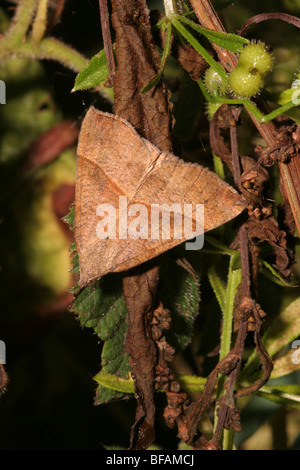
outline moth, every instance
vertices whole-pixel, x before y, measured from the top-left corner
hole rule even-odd
[[[225,223],[240,214],[246,208],[246,203],[236,190],[218,177],[215,173],[196,163],[188,163],[172,154],[161,151],[150,142],[139,135],[129,122],[115,115],[99,111],[91,107],[84,118],[79,135],[75,203],[75,239],[80,268],[80,286],[84,286],[93,280],[99,279],[107,273],[125,271],[151,259],[182,243],[199,236]]]

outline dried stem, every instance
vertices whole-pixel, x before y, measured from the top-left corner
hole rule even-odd
[[[108,7],[107,0],[99,0],[100,17],[101,23],[103,41],[107,62],[108,67],[110,75],[110,79],[112,80],[115,72],[115,65],[113,51],[111,36],[110,27]]]

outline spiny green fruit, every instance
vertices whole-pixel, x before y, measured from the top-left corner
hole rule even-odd
[[[238,65],[253,69],[257,69],[260,74],[264,77],[268,72],[270,72],[273,66],[274,60],[273,54],[269,51],[266,45],[262,42],[253,42],[246,45],[242,50],[239,57]]]
[[[239,65],[234,69],[233,69],[229,75],[229,85],[233,93],[237,96],[241,98],[250,98],[258,93],[263,85],[263,81],[262,76],[256,68],[251,68],[244,66]]]
[[[225,94],[228,90],[228,82],[223,80],[220,76],[213,68],[214,67],[210,67],[206,70],[205,74],[204,81],[206,88],[208,92],[214,95],[217,94],[221,95]]]
[[[215,113],[220,107],[223,104],[219,103],[212,103],[208,102],[207,105],[206,110],[209,121],[210,120],[212,119]]]

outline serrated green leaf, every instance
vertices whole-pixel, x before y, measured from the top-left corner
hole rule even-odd
[[[191,340],[194,321],[198,313],[200,300],[199,279],[194,277],[189,273],[177,264],[171,256],[165,255],[164,262],[161,266],[160,298],[165,308],[170,310],[172,321],[170,330],[166,331],[166,338],[169,344],[174,347],[177,352],[186,347]]]
[[[65,222],[73,229],[74,228],[75,212],[75,208],[74,203],[70,208],[69,212],[64,218]],[[71,248],[75,249],[75,243],[72,244]]]
[[[243,45],[250,41],[240,36],[228,33],[219,32],[212,30],[207,29],[197,24],[185,17],[178,17],[178,19],[188,25],[196,31],[203,35],[211,42],[229,51],[234,52],[238,52],[242,49]]]
[[[78,254],[76,250],[76,246],[75,242],[73,242],[70,247],[70,251],[72,256],[72,265],[71,272],[75,274],[79,274],[79,261]],[[64,217],[64,221],[68,224],[71,230],[75,229],[74,228],[75,220],[75,208],[74,203],[70,208],[69,213]],[[78,293],[79,287],[77,282],[72,288],[71,291],[74,294]]]
[[[81,90],[89,89],[97,86],[105,82],[109,74],[106,58],[104,49],[102,50],[90,60],[86,66],[82,69],[76,77],[74,87],[71,92],[75,92]]]
[[[102,351],[101,358],[101,372],[95,377],[98,384],[95,400],[96,404],[106,403],[112,400],[121,399],[124,395],[124,391],[116,389],[112,386],[112,380],[117,381],[119,376],[124,379],[129,377],[130,369],[128,356],[125,352],[124,347],[125,334],[127,329],[126,316],[127,311],[123,294],[121,279],[119,275],[115,274],[106,276],[92,286],[88,286],[81,291],[77,296],[72,308],[77,315],[82,326],[93,328],[101,340],[105,341]],[[106,382],[109,376],[114,377],[110,382]]]
[[[99,383],[96,394],[96,403],[98,404],[121,398],[126,394],[132,393],[132,384],[128,379],[130,372],[128,357],[124,349],[125,334],[127,329],[126,316],[126,307],[123,295],[121,279],[116,273],[105,277],[92,286],[88,286],[79,293],[73,305],[73,310],[77,315],[82,326],[93,328],[100,338],[105,341],[101,357],[101,372],[94,378]],[[168,263],[163,263],[161,271],[161,282],[163,286],[160,297],[165,307],[171,311],[172,317],[172,330],[166,333],[167,340],[175,347],[177,351],[185,347],[191,341],[194,320],[198,312],[199,302],[199,282],[192,275],[176,264],[172,257],[168,257]],[[193,384],[199,391],[199,380]]]
[[[98,374],[98,384],[99,382],[99,376],[108,374],[125,379],[128,378],[130,372],[129,359],[124,349],[124,340],[127,329],[127,325],[124,320],[111,339],[107,340],[104,345],[101,357],[101,364],[102,366],[100,374]],[[109,401],[121,398],[128,393],[123,390],[114,390],[113,388],[109,388],[100,384],[97,389],[96,394],[96,404],[106,403]]]
[[[77,251],[70,248],[70,250],[72,253],[72,267],[71,271],[75,274],[78,274],[79,272],[79,259]],[[75,294],[78,290],[79,285],[77,285],[73,287],[73,291]]]
[[[287,384],[289,385],[275,386],[265,386],[261,388],[258,392],[256,392],[257,395],[270,400],[274,402],[300,410],[300,385],[293,385]]]
[[[106,340],[112,337],[118,329],[120,325],[124,320],[126,315],[126,307],[123,295],[121,279],[118,275],[113,275],[104,277],[93,286],[89,286],[82,290],[77,297],[73,305],[73,310],[77,315],[82,326],[93,328],[101,340]]]
[[[107,402],[118,400],[124,398],[125,393],[121,392],[118,392],[114,390],[104,387],[100,384],[97,388],[95,396],[95,405],[99,405],[109,403]]]

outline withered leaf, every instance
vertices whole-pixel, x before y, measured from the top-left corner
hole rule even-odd
[[[258,220],[253,217],[249,218],[246,224],[250,239],[255,240],[259,243],[265,242],[274,247],[275,257],[275,266],[284,279],[288,280],[293,272],[293,253],[289,248],[287,244],[286,233],[285,231],[279,229],[278,223],[275,218],[271,216],[265,219]]]
[[[119,210],[119,196],[127,196],[129,208],[131,204],[141,204],[146,207],[150,215],[152,204],[167,204],[169,208],[174,204],[178,204],[182,207],[186,204],[191,204],[193,231],[196,224],[195,204],[204,204],[204,232],[213,229],[237,216],[245,207],[245,202],[237,192],[213,173],[200,165],[187,163],[170,153],[162,152],[147,140],[139,136],[129,123],[117,116],[101,112],[91,107],[83,121],[78,144],[78,153],[75,207],[75,237],[80,267],[80,285],[84,286],[92,280],[100,278],[107,273],[125,271],[155,257],[187,240],[183,229],[181,238],[162,238],[161,233],[157,239],[149,238],[132,238],[126,235],[122,240],[120,234],[115,238],[99,238],[96,231],[99,218],[96,212],[99,204],[111,204],[116,210],[117,223],[121,214]],[[175,233],[175,217],[170,217],[171,233]],[[148,217],[148,236],[151,229],[151,216]],[[128,217],[128,226],[135,217]],[[194,236],[199,235],[196,228]]]

